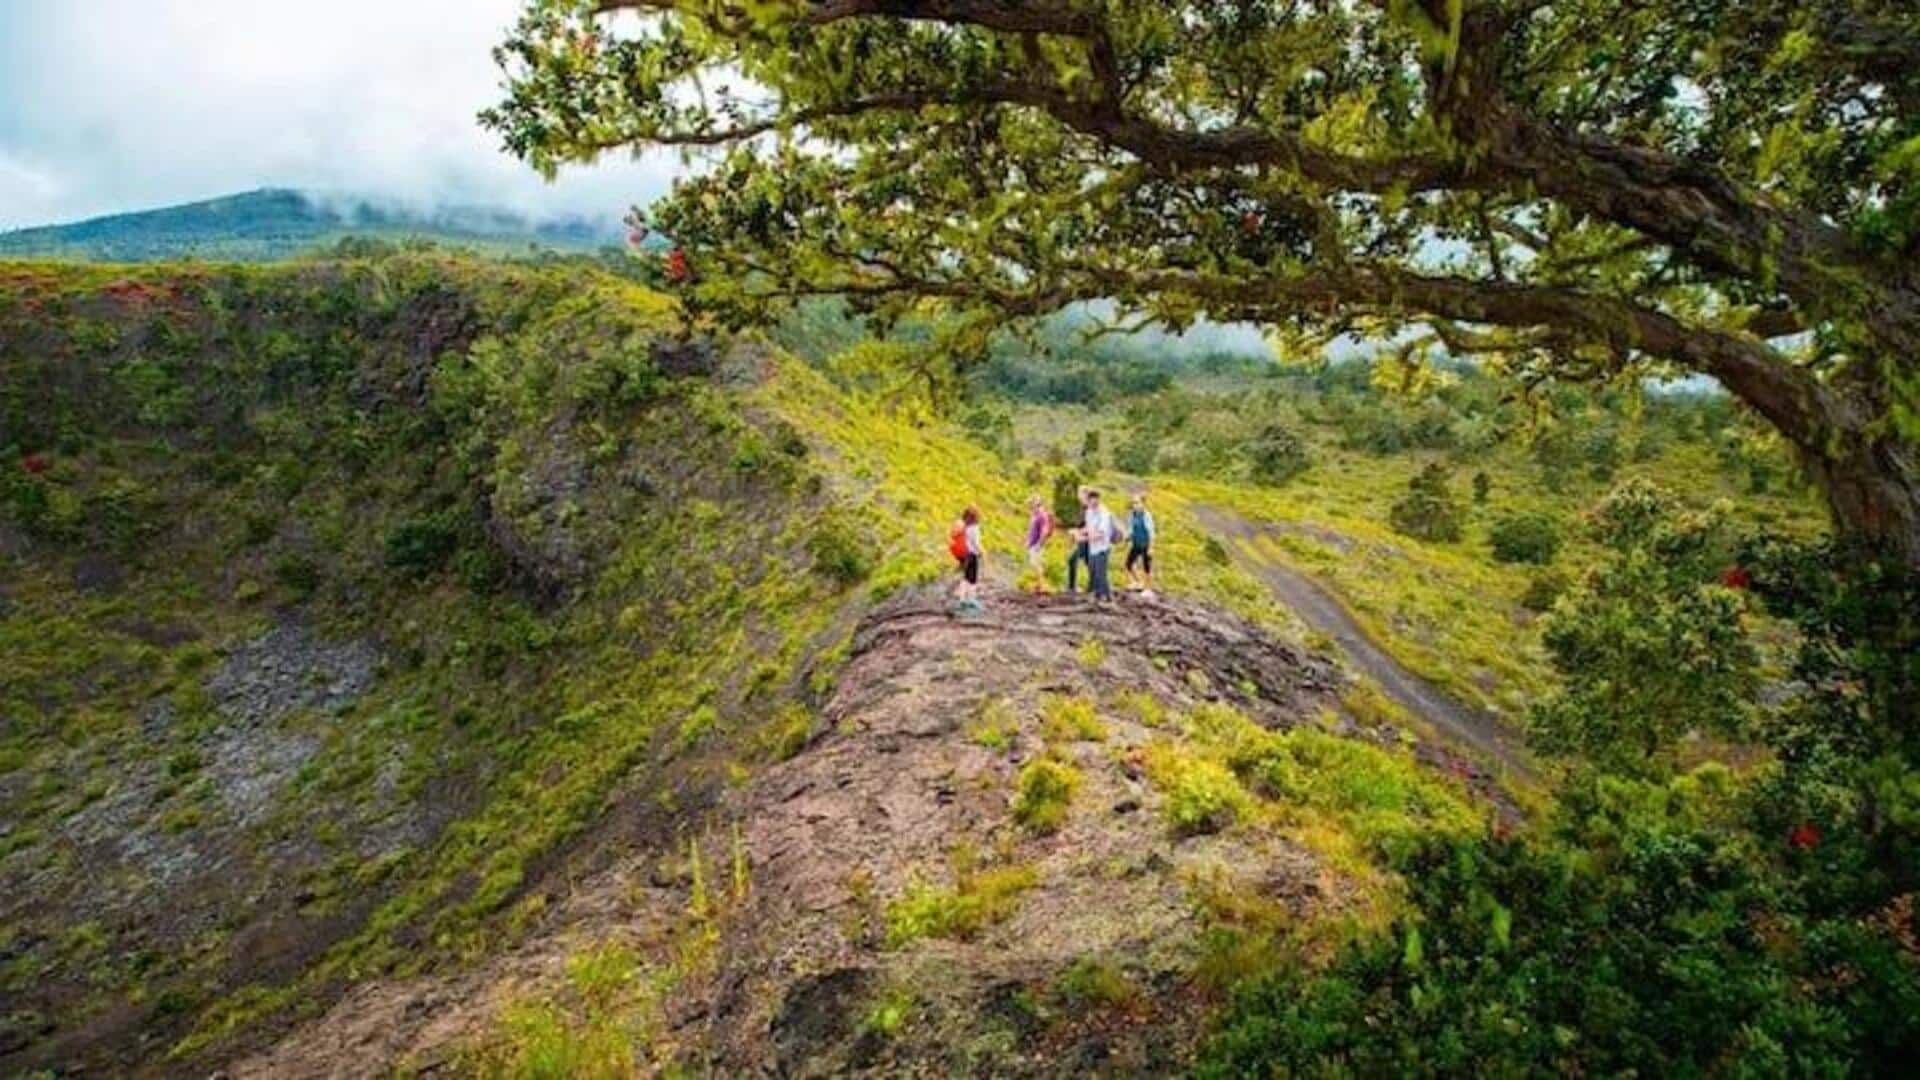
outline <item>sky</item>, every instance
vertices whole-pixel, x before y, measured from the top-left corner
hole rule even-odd
[[[474,115],[499,98],[501,75],[489,55],[517,14],[516,0],[0,0],[0,229],[56,223],[275,186],[387,198],[424,207],[448,203],[501,205],[538,216],[582,214],[617,218],[630,204],[647,202],[665,191],[679,162],[664,153],[636,162],[624,156],[565,173],[551,185],[502,151]]]

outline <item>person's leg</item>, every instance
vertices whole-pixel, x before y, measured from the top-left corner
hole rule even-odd
[[[1090,589],[1095,599],[1104,601],[1111,598],[1108,576],[1110,551],[1090,553],[1089,566]]]
[[[1136,569],[1144,550],[1139,545],[1130,545],[1125,567],[1128,588],[1137,590],[1140,586],[1138,574]]]
[[[1085,558],[1087,549],[1084,545],[1075,545],[1070,551],[1067,568],[1067,592],[1072,593],[1078,592],[1078,573],[1080,565]]]
[[[1142,564],[1144,589],[1150,593],[1153,589],[1153,562],[1151,548],[1142,548]]]

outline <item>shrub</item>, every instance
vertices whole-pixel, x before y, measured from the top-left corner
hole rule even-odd
[[[303,600],[311,596],[318,588],[322,580],[322,571],[316,560],[303,554],[286,554],[274,558],[272,569],[275,579],[292,594],[296,600]]]
[[[1202,551],[1203,558],[1208,562],[1216,566],[1225,566],[1231,564],[1231,555],[1223,545],[1214,536],[1208,536],[1203,540]]]
[[[1410,909],[1392,929],[1352,940],[1327,966],[1288,962],[1239,986],[1196,1071],[1200,1076],[1294,1075],[1875,1075],[1901,1067],[1920,1033],[1920,968],[1901,958],[1898,934],[1870,926],[1852,912],[1822,917],[1779,893],[1786,883],[1750,833],[1727,825],[1743,799],[1725,770],[1707,770],[1664,784],[1591,777],[1564,793],[1558,810],[1528,839],[1433,840],[1400,861]]]
[[[1094,703],[1086,698],[1052,693],[1044,699],[1041,706],[1042,732],[1049,741],[1103,741],[1107,735],[1107,728],[1098,715]]]
[[[1311,465],[1311,457],[1305,443],[1294,431],[1283,425],[1271,424],[1261,430],[1248,446],[1250,476],[1257,482],[1268,485],[1281,485],[1306,471]]]
[[[384,541],[386,566],[405,576],[417,579],[426,577],[444,566],[459,543],[458,511],[442,512],[408,518],[395,523],[386,530]]]
[[[872,568],[861,538],[843,510],[835,513],[817,527],[808,539],[808,549],[816,572],[841,585],[852,585],[866,579]]]
[[[1082,781],[1081,773],[1070,764],[1048,758],[1037,758],[1026,765],[1019,774],[1013,808],[1014,818],[1023,826],[1034,833],[1045,834],[1054,832],[1063,824],[1073,796]]]
[[[1389,516],[1392,526],[1401,533],[1423,540],[1438,542],[1458,541],[1462,534],[1462,512],[1453,498],[1445,469],[1437,463],[1430,463],[1410,481],[1408,494],[1393,504]]]
[[[1632,480],[1608,496],[1593,513],[1596,537],[1613,549],[1610,557],[1556,605],[1543,622],[1543,642],[1563,681],[1559,692],[1534,708],[1530,721],[1542,747],[1555,752],[1576,752],[1615,768],[1642,769],[1691,729],[1738,737],[1745,725],[1748,697],[1756,680],[1757,653],[1743,626],[1744,602],[1739,593],[1708,577],[1718,519],[1682,511],[1669,495],[1650,484]]]
[[[1071,965],[1059,976],[1052,989],[1065,1005],[1081,1009],[1094,1009],[1124,1005],[1139,999],[1141,991],[1121,970],[1107,963],[1091,958],[1082,958]]]
[[[1162,745],[1149,754],[1148,775],[1164,798],[1163,813],[1176,832],[1185,835],[1215,832],[1232,823],[1251,804],[1248,796],[1233,773],[1223,765]]]
[[[988,926],[1008,918],[1015,909],[1019,895],[1037,883],[1039,874],[1032,867],[1012,866],[961,873],[956,888],[946,889],[920,882],[911,883],[904,894],[886,907],[887,945],[896,948],[926,937],[965,939],[973,937]]]
[[[1115,468],[1123,472],[1141,475],[1153,472],[1158,462],[1160,443],[1158,436],[1151,430],[1141,427],[1133,427],[1125,439],[1114,446],[1112,461]]]
[[[1079,500],[1078,492],[1083,481],[1080,472],[1069,467],[1057,474],[1054,481],[1051,498],[1051,510],[1059,527],[1064,528],[1080,525],[1082,510]]]
[[[1548,611],[1569,586],[1569,578],[1563,571],[1547,570],[1532,576],[1520,599],[1521,606],[1527,610],[1539,613]]]
[[[1557,521],[1547,514],[1535,512],[1521,512],[1503,516],[1492,526],[1489,536],[1494,557],[1498,562],[1543,565],[1552,561],[1562,541],[1561,530]]]
[[[1018,723],[1011,709],[1003,700],[995,698],[984,701],[968,732],[970,739],[977,744],[994,751],[1003,753],[1009,750],[1018,734]]]
[[[1100,638],[1089,637],[1082,641],[1075,651],[1076,660],[1083,666],[1089,669],[1098,669],[1105,661],[1107,654],[1104,642]]]

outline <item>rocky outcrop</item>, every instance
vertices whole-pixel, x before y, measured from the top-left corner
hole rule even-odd
[[[1340,678],[1329,664],[1225,614],[1189,604],[1134,599],[1104,608],[1071,598],[998,595],[981,619],[953,619],[938,592],[923,590],[874,611],[855,635],[854,652],[806,750],[753,783],[740,810],[753,876],[753,904],[728,952],[739,959],[717,983],[708,1034],[726,1071],[821,1075],[845,1072],[1162,1072],[1174,1070],[1198,1029],[1192,974],[1201,948],[1194,882],[1219,880],[1285,908],[1338,904],[1337,891],[1309,853],[1272,834],[1250,830],[1182,838],[1159,813],[1161,797],[1140,771],[1140,750],[1161,733],[1125,705],[1126,694],[1146,695],[1172,716],[1208,700],[1227,700],[1270,727],[1299,723],[1330,706]],[[949,886],[963,860],[1032,872],[1011,916],[965,939],[889,943],[884,905],[917,885]],[[1123,1024],[1061,1027],[1020,1011],[1076,969],[1110,971],[1139,992]],[[1083,776],[1064,825],[1053,835],[1037,835],[1016,825],[1009,807],[1021,768],[1049,747]],[[1070,699],[1094,704],[1104,737],[1066,737],[1045,731],[1048,704]],[[864,1019],[888,994],[912,1000],[913,1035],[878,1039]],[[1007,723],[1003,741],[981,736],[982,723]]]

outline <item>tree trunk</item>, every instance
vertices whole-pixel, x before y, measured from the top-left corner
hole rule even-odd
[[[1920,572],[1920,447],[1886,437],[1870,438],[1855,435],[1843,442],[1840,453],[1809,458],[1812,472],[1825,491],[1837,533],[1902,561],[1908,568]]]

